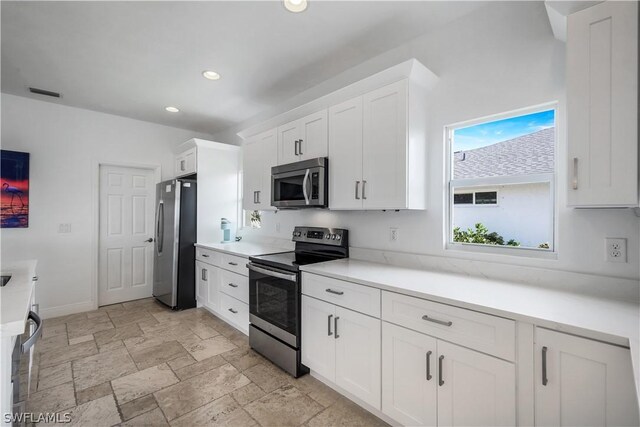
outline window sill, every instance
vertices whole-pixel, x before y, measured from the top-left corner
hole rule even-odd
[[[498,255],[502,255],[527,258],[557,260],[558,256],[558,253],[552,250],[533,248],[490,245],[467,243],[458,243],[448,242],[445,248],[447,250],[470,253],[478,253]]]

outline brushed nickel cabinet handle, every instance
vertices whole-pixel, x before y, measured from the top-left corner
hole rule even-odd
[[[359,193],[359,189],[360,181],[356,181],[355,184],[355,199],[360,200]]]
[[[432,351],[428,351],[426,354],[426,380],[428,381],[432,379],[432,377],[430,367],[430,357],[432,353]]]
[[[239,286],[233,283],[228,283],[228,286],[235,288],[236,288],[238,287]]]
[[[204,281],[208,280],[207,279],[207,269],[202,269],[201,279]]]
[[[337,339],[339,338],[338,331],[338,324],[339,316],[336,316],[334,320],[334,334],[335,332],[334,338]]]
[[[238,264],[234,262],[228,262],[228,264],[233,266],[237,266]]]
[[[233,313],[233,314],[237,314],[238,312],[239,311],[232,309],[234,308],[230,308],[227,310]]]
[[[294,153],[297,157],[298,153],[298,144],[299,140],[295,140],[294,143]]]
[[[209,255],[207,254],[202,254],[202,257],[207,258],[209,258]]]
[[[298,149],[298,153],[299,155],[303,155],[302,149],[302,145],[301,145],[303,141],[303,139],[300,139],[298,142],[299,146]]]
[[[365,191],[366,189],[366,185],[367,181],[365,180],[363,180],[362,183],[362,199],[365,200],[367,199]]]
[[[342,295],[345,293],[342,291],[336,291],[330,288],[327,288],[325,291],[332,294],[338,295]]]
[[[444,355],[441,355],[439,358],[439,367],[438,365],[439,373],[439,386],[443,386],[445,382],[444,383],[443,376],[443,365]]]
[[[452,327],[452,321],[445,321],[437,319],[430,317],[427,315],[423,315],[422,318],[423,320],[428,321],[446,326],[450,327],[451,325]]]
[[[548,382],[547,373],[547,347],[543,345],[542,350],[542,386],[546,386]]]
[[[577,190],[578,188],[578,158],[574,156],[573,161],[573,173],[572,186],[573,190]]]
[[[328,315],[328,336],[334,335],[333,334],[333,332],[331,330],[331,320],[333,316],[334,315]]]

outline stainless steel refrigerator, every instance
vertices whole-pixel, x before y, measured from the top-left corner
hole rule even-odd
[[[157,184],[156,195],[156,210],[153,295],[157,300],[174,309],[183,309],[196,307],[195,286],[195,260],[196,224],[196,181],[188,179],[174,179]]]

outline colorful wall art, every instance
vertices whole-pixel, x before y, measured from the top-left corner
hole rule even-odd
[[[19,152],[4,150],[0,150],[0,228],[27,228],[29,223],[29,153]]]

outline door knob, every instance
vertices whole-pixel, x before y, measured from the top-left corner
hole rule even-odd
[[[150,242],[148,243],[153,242],[153,238],[149,238],[144,241],[146,242]]]

